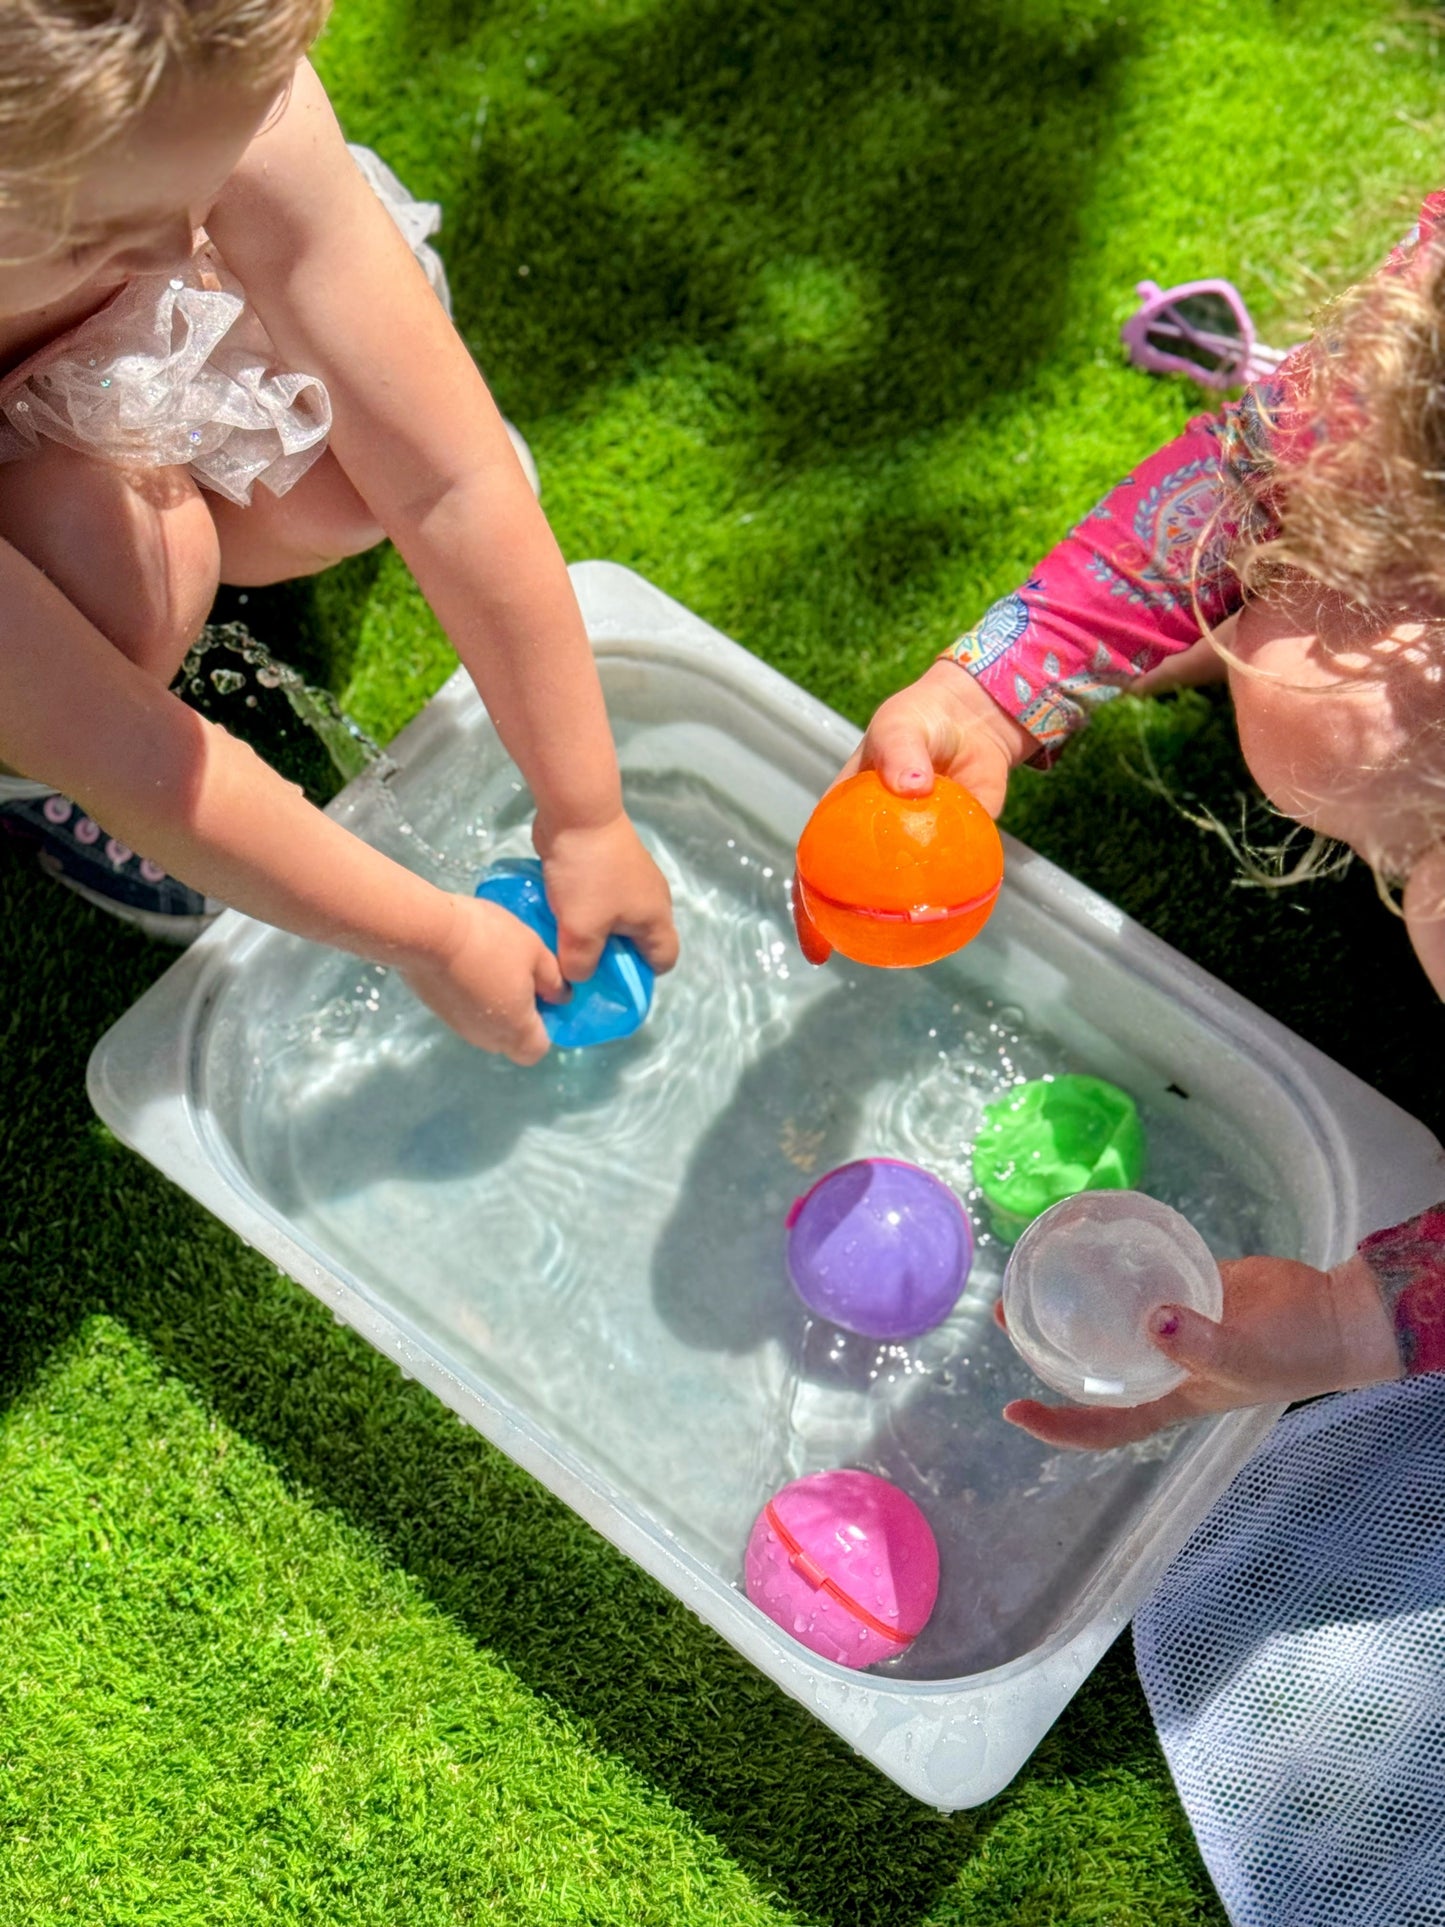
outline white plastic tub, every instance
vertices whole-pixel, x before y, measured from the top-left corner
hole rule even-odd
[[[228,914],[99,1043],[90,1066],[92,1100],[111,1127],[561,1497],[890,1777],[942,1809],[980,1803],[1008,1782],[1276,1413],[1239,1413],[1131,1453],[1054,1455],[1000,1421],[999,1405],[1032,1383],[990,1319],[1004,1254],[983,1234],[970,1287],[946,1326],[907,1348],[881,1347],[810,1325],[784,1279],[783,1217],[790,1200],[828,1167],[869,1151],[915,1157],[968,1193],[970,1142],[983,1101],[1016,1075],[1077,1068],[1115,1078],[1140,1099],[1152,1143],[1145,1185],[1199,1223],[1218,1255],[1268,1248],[1319,1262],[1440,1195],[1441,1151],[1424,1128],[1047,863],[1012,842],[1000,909],[972,947],[928,972],[809,971],[792,944],[785,897],[791,850],[811,804],[857,736],[851,726],[635,576],[608,564],[573,571],[613,712],[632,809],[673,874],[686,957],[637,1039],[522,1071],[466,1050],[383,973]],[[738,1589],[747,1530],[763,1501],[789,1477],[831,1464],[861,1464],[895,1479],[920,1501],[941,1541],[941,1603],[922,1639],[886,1673],[854,1674],[811,1656],[753,1609]],[[391,770],[353,783],[333,811],[360,834],[459,888],[492,856],[523,849],[531,808],[469,683],[459,674],[395,742]]]

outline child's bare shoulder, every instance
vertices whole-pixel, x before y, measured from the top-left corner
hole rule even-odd
[[[355,190],[355,170],[333,108],[310,62],[302,59],[278,107],[260,129],[224,185],[207,219],[206,227],[228,261],[244,281],[248,267],[264,267],[324,238],[333,228],[338,210]]]

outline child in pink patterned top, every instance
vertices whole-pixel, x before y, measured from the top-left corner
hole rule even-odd
[[[1427,200],[1418,229],[1374,278],[1334,307],[1311,342],[1220,414],[1200,416],[1106,496],[1017,590],[1003,598],[924,675],[881,705],[848,768],[873,767],[899,794],[924,793],[941,770],[999,810],[1014,766],[1049,761],[1096,704],[1119,692],[1228,675],[1246,761],[1271,802],[1309,828],[1347,843],[1400,891],[1404,918],[1422,967],[1445,996],[1445,489],[1445,194]],[[1172,1307],[1159,1314],[1154,1341],[1193,1374],[1170,1398],[1127,1412],[1014,1403],[1005,1415],[1051,1443],[1102,1446],[1126,1442],[1182,1417],[1445,1368],[1445,1205],[1404,1226],[1376,1234],[1329,1274],[1284,1259],[1252,1258],[1225,1267],[1225,1314],[1219,1325]]]

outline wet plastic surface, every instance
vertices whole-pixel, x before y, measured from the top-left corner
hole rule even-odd
[[[1140,1452],[1056,1455],[1001,1422],[999,1406],[1035,1383],[991,1318],[1006,1256],[971,1196],[971,1148],[985,1106],[1018,1079],[1074,1070],[1111,1079],[1139,1103],[1150,1148],[1144,1184],[1203,1228],[1216,1257],[1269,1248],[1332,1263],[1368,1228],[1398,1220],[1439,1195],[1440,1150],[1423,1128],[1052,866],[1008,841],[1006,881],[988,928],[956,958],[910,973],[803,965],[791,938],[790,855],[814,803],[857,738],[847,723],[627,571],[592,563],[573,571],[614,719],[630,806],[674,881],[685,959],[635,1038],[524,1070],[469,1052],[391,978],[228,914],[102,1040],[91,1063],[91,1096],[110,1126],[536,1476],[894,1780],[943,1809],[980,1803],[1007,1783],[1276,1414],[1234,1413]],[[920,1505],[940,1546],[939,1602],[920,1637],[883,1672],[853,1673],[805,1651],[743,1596],[743,1552],[761,1505],[793,1477],[848,1464],[890,1479]],[[935,1171],[970,1203],[977,1245],[968,1287],[942,1326],[903,1347],[850,1336],[809,1317],[786,1278],[783,1221],[790,1199],[829,1167],[871,1154],[907,1158]],[[332,808],[341,821],[435,879],[469,891],[487,862],[524,851],[531,806],[470,685],[458,675],[391,747],[392,769],[355,781]]]
[[[1159,1305],[1179,1305],[1217,1321],[1223,1312],[1223,1291],[1219,1270],[1206,1244],[1184,1217],[1154,1199],[1129,1190],[1084,1191],[1049,1208],[1025,1230],[1011,1254],[1004,1276],[1003,1303],[1011,1341],[1034,1372],[1065,1399],[1078,1403],[1133,1407],[1162,1397],[1182,1383],[1186,1374],[1148,1342],[1148,1317]]]

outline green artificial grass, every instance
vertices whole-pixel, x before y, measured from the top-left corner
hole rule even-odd
[[[576,1923],[717,1927],[1175,1927],[1223,1920],[1172,1792],[1123,1643],[1098,1669],[1014,1785],[978,1813],[939,1817],[881,1779],[529,1480],[111,1139],[87,1111],[82,1078],[90,1045],[167,960],[10,860],[0,865],[3,1218],[0,1223],[0,1899],[2,1927]],[[627,562],[859,721],[1019,576],[1120,471],[1176,428],[1200,398],[1122,367],[1115,340],[1136,280],[1225,272],[1240,281],[1267,340],[1288,340],[1314,298],[1380,254],[1439,175],[1445,123],[1434,40],[1387,0],[835,0],[825,8],[783,0],[341,0],[318,58],[348,128],[447,210],[443,239],[464,332],[541,461],[548,508],[567,554]],[[1054,773],[1015,782],[1010,826],[1437,1128],[1445,1125],[1436,1069],[1443,1020],[1366,875],[1275,893],[1241,887],[1230,855],[1174,805],[1235,821],[1247,787],[1222,699],[1115,703]],[[394,555],[378,554],[304,587],[224,601],[279,653],[331,685],[372,732],[389,734],[448,673],[448,651]]]

